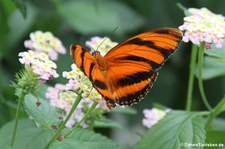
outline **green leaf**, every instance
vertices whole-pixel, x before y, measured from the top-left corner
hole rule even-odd
[[[36,94],[39,95],[37,96],[43,99],[47,99],[45,95],[46,91],[47,91],[48,85],[44,84],[40,84],[37,88],[36,90]]]
[[[101,135],[89,130],[85,129],[78,128],[71,134],[62,141],[58,141],[51,145],[50,148],[51,149],[121,149],[121,147],[115,143],[104,136]]]
[[[113,112],[125,114],[129,114],[133,115],[137,114],[137,112],[134,108],[126,106],[125,108],[121,107],[117,107],[113,108],[111,112]]]
[[[213,45],[212,49],[206,49],[204,54],[209,55],[204,57],[203,68],[203,79],[206,80],[221,76],[225,75],[225,48],[217,48],[214,46]],[[196,67],[196,75],[198,78],[198,70]],[[225,47],[225,43],[224,41],[223,47]]]
[[[157,103],[153,103],[153,107],[158,109],[163,110],[167,109],[169,108],[161,104]]]
[[[27,10],[26,4],[26,0],[13,0],[13,1],[18,9],[19,9],[22,14],[24,18],[26,18]]]
[[[6,124],[1,128],[0,133],[0,148],[3,149],[39,149],[44,148],[44,147],[48,142],[50,139],[50,133],[46,130],[41,128],[37,128],[37,127],[33,121],[26,119],[18,121],[18,124],[16,136],[13,148],[10,148],[9,146],[13,132],[13,128],[15,123],[15,121],[12,121]]]
[[[212,57],[219,58],[225,60],[225,47],[224,49],[225,45],[225,40],[224,40],[222,48],[217,48],[213,45],[212,44],[212,49],[207,49],[205,50],[205,54],[206,54]]]
[[[103,119],[97,120],[96,120],[94,125],[95,129],[96,127],[103,128],[122,128],[122,127],[119,123],[114,121],[114,120],[102,118]]]
[[[216,115],[217,115],[225,111],[225,96],[216,106],[214,109],[213,114]]]
[[[26,18],[25,20],[19,11],[20,10],[15,10],[8,19],[8,23],[9,31],[6,37],[5,46],[6,50],[1,51],[4,52],[3,55],[7,54],[8,51],[9,53],[11,52],[7,49],[13,49],[12,47],[16,45],[26,33],[30,28],[36,20],[36,18],[37,12],[35,8],[31,6],[29,6],[27,11],[28,13]]]
[[[72,28],[79,32],[83,34],[98,34],[106,32],[110,32],[111,33],[117,26],[119,30],[116,30],[116,33],[122,33],[126,32],[131,31],[140,27],[144,24],[144,19],[126,5],[121,2],[117,1],[111,1],[99,0],[95,2],[96,1],[85,0],[87,1],[81,0],[77,0],[79,1],[70,1],[66,3],[59,3],[58,5],[58,9],[59,13]]]
[[[9,106],[6,106],[5,100],[3,98],[1,94],[0,95],[0,114],[1,112],[0,121],[0,126],[1,128],[2,124],[6,123],[8,121],[12,118],[10,111],[11,110],[7,107]]]
[[[222,144],[225,148],[225,138],[224,140],[225,136],[225,131],[213,130],[208,130],[207,133],[206,143],[209,144],[216,144],[221,146],[219,147],[215,147],[213,148],[218,148],[222,147]]]
[[[55,108],[51,106],[48,102],[40,98],[37,100],[33,95],[29,94],[30,95],[25,96],[24,104],[25,110],[27,113],[29,115],[39,124],[48,129],[51,130],[52,127],[50,126],[56,125],[56,126],[58,125],[60,121],[59,120],[59,116]],[[38,102],[42,103],[38,106],[37,107],[37,102]]]
[[[222,59],[225,60],[225,49],[208,49],[210,50],[206,50],[205,53],[206,54],[209,56]]]
[[[225,61],[219,58],[212,57],[206,56],[205,58],[204,56],[203,69],[202,76],[203,80],[206,80],[221,76],[224,76],[225,74]],[[196,66],[196,70],[195,73],[198,78],[198,69]]]
[[[213,119],[213,120],[211,124],[211,128],[215,130],[221,130],[225,131],[225,120],[220,118],[217,118]]]
[[[172,110],[165,118],[161,120],[154,126],[148,130],[146,134],[144,134],[143,138],[139,141],[135,149],[146,149],[150,147],[152,148],[150,149],[162,149],[166,148],[171,149],[175,149],[186,148],[181,144],[188,143],[193,143],[191,144],[200,143],[204,143],[205,141],[205,137],[206,133],[204,127],[205,123],[203,119],[200,115],[199,113],[195,112],[173,111]]]

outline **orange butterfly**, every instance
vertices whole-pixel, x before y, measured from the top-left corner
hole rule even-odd
[[[100,55],[100,51],[95,51],[92,56],[90,52],[83,47],[79,45],[72,45],[70,50],[74,60],[76,64],[85,74],[89,78],[93,85],[104,98],[109,109],[113,108],[117,103],[120,105],[130,105],[136,102],[139,102],[146,94],[149,91],[157,77],[159,69],[163,64],[174,52],[177,48],[182,37],[182,33],[180,30],[171,28],[163,28],[160,29],[144,33],[137,35],[121,43],[110,50],[104,57]]]

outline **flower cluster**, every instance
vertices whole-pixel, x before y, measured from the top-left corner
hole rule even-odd
[[[37,31],[30,34],[30,40],[26,40],[24,43],[25,47],[37,52],[43,52],[47,54],[51,60],[57,60],[58,58],[58,53],[63,54],[67,53],[66,52],[66,51],[65,47],[64,47],[59,39],[53,36],[53,34],[49,32],[48,32]]]
[[[156,124],[159,120],[163,119],[166,114],[171,111],[170,109],[162,110],[155,108],[151,108],[153,109],[145,109],[143,110],[144,116],[145,117],[142,122],[143,122],[143,125],[148,128],[150,128]]]
[[[76,92],[72,91],[71,88],[66,85],[61,84],[57,84],[53,87],[48,87],[46,94],[46,97],[50,100],[50,104],[54,107],[58,108],[60,112],[60,119],[64,120],[70,111],[77,97],[78,96]],[[93,101],[88,98],[83,98],[80,102],[72,115],[66,124],[66,127],[70,128],[73,126],[82,119],[86,111],[93,103]],[[84,122],[80,125],[84,128],[88,126],[88,123]],[[101,108],[99,105],[98,108]]]
[[[47,57],[49,56],[44,53],[38,53],[30,50],[27,52],[20,52],[19,55],[20,59],[19,57],[20,64],[21,63],[25,65],[25,67],[30,66],[32,68],[33,72],[39,76],[40,80],[42,83],[53,78],[57,78],[59,76],[56,71],[55,69],[57,68],[56,64]]]
[[[52,106],[57,108],[60,109],[61,113],[60,112],[61,116],[60,119],[64,120],[69,112],[77,96],[77,95],[75,92],[69,91],[67,86],[62,84],[57,84],[53,87],[48,87],[46,94],[46,96],[50,101],[50,103]],[[79,104],[79,106],[73,114],[69,120],[66,125],[66,127],[72,127],[75,123],[75,121],[80,121],[84,114],[80,109],[81,109],[81,104]]]
[[[96,36],[97,37],[92,37],[90,41],[87,41],[85,42],[86,46],[90,47],[92,51],[93,50],[98,50],[101,54],[103,56],[111,49],[119,43],[111,41],[108,37],[103,37],[103,38]]]
[[[72,70],[68,72],[64,71],[62,76],[68,79],[69,79],[68,83],[66,84],[67,88],[73,90],[77,90],[78,88],[82,90],[82,97],[85,99],[92,100],[98,102],[98,100],[102,99],[102,97],[92,85],[92,84],[89,80],[79,68],[74,64],[71,65]],[[103,108],[106,109],[106,107]]]
[[[205,42],[207,44],[215,44],[216,47],[221,48],[223,43],[223,41],[225,34],[225,21],[223,16],[212,13],[212,12],[205,8],[198,9],[194,8],[189,8],[186,12],[190,15],[184,18],[184,24],[179,27],[180,30],[185,31],[184,38],[183,36],[183,41],[186,42],[190,41],[196,45],[200,45],[201,42]]]

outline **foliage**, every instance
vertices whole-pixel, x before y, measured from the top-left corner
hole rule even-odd
[[[204,144],[205,143],[205,139],[206,133],[204,127],[205,122],[200,114],[200,113],[189,112],[179,111],[175,111],[171,112],[153,128],[148,130],[138,144],[137,143],[136,149],[142,149],[147,148],[151,145],[151,148],[172,148],[176,149],[182,147],[183,143],[187,143],[195,144],[200,143]]]

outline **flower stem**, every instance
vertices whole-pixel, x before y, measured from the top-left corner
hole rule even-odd
[[[45,149],[48,149],[49,147],[56,139],[58,137],[65,126],[67,122],[70,118],[78,105],[82,98],[81,93],[79,93],[70,111],[66,118],[61,124],[54,135],[46,146]]]
[[[80,125],[89,115],[95,108],[98,104],[98,102],[94,102],[92,105],[85,114],[83,118],[77,123],[76,124],[70,132],[65,135],[66,136],[67,136],[73,132],[76,128],[80,126]]]
[[[180,3],[176,3],[176,6],[183,11],[187,11],[187,9]]]
[[[19,97],[18,102],[16,113],[15,123],[13,133],[11,140],[10,146],[13,147],[14,142],[17,129],[19,117],[19,113],[22,105],[25,94],[23,91],[22,91]]]
[[[190,68],[189,76],[188,89],[187,93],[187,97],[186,110],[189,111],[191,110],[192,96],[193,92],[194,76],[194,72],[196,63],[195,63],[197,58],[197,54],[198,46],[194,44],[193,43],[192,48],[190,62],[189,70]]]
[[[211,123],[216,116],[220,114],[220,113],[225,111],[225,96],[217,105],[211,112],[206,122],[206,128],[209,128],[211,124]]]
[[[205,43],[201,43],[199,50],[198,57],[198,63],[199,75],[198,82],[199,86],[200,94],[202,98],[203,102],[207,108],[208,110],[212,110],[211,106],[210,105],[207,100],[204,90],[202,78],[202,74],[203,60],[204,55]]]

